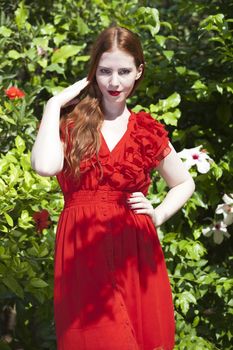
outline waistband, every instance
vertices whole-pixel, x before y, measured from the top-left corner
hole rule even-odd
[[[103,202],[106,204],[119,204],[126,205],[127,203],[127,199],[131,196],[131,192],[121,191],[117,191],[95,190],[78,190],[80,191],[70,193],[64,195],[64,202],[65,200],[64,207],[66,208],[72,206],[87,204],[91,205],[94,204],[103,204]]]

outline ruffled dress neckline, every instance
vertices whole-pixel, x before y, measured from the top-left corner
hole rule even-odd
[[[135,116],[133,112],[129,108],[130,115],[128,119],[128,121],[127,128],[125,132],[111,151],[110,150],[101,131],[100,130],[100,134],[102,142],[101,148],[105,147],[105,153],[107,152],[110,157],[111,155],[111,157],[121,149],[121,147],[127,140],[134,125],[133,125],[134,123],[133,122],[135,118],[133,117]]]

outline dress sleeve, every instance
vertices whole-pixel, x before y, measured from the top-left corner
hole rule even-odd
[[[163,159],[170,153],[171,149],[169,145],[169,141],[168,132],[165,128],[164,124],[161,123],[156,120],[148,113],[143,112],[140,117],[140,126],[144,129],[143,146],[143,155],[145,168],[149,171],[158,166],[162,159]]]

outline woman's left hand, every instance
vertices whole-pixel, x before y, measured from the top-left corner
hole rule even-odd
[[[150,216],[154,224],[155,225],[156,225],[155,220],[155,215],[154,209],[150,201],[146,198],[142,192],[135,192],[131,194],[127,201],[130,208],[131,209],[137,214],[146,214]]]

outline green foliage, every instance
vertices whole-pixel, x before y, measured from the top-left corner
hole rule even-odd
[[[0,273],[1,277],[0,292],[0,305],[3,306],[6,302],[10,305],[16,305],[18,312],[18,325],[15,336],[23,343],[26,339],[30,349],[36,349],[40,346],[49,346],[49,349],[55,348],[54,337],[50,337],[48,333],[53,332],[53,317],[51,304],[53,296],[53,258],[55,229],[59,211],[62,207],[63,201],[57,185],[56,181],[38,176],[31,168],[30,161],[30,152],[26,151],[25,142],[18,135],[15,139],[15,147],[0,158],[0,210],[1,214],[0,225],[1,236],[0,257]],[[33,214],[45,208],[49,211],[51,224],[41,232],[36,229]]]
[[[115,0],[110,2],[97,0],[37,1],[2,1],[0,21],[0,46],[2,55],[0,61],[0,132],[2,156],[0,160],[0,277],[0,305],[17,305],[17,325],[13,340],[21,342],[24,349],[55,349],[55,341],[52,310],[53,260],[54,238],[58,216],[62,208],[62,199],[56,180],[41,177],[32,170],[30,164],[30,150],[34,141],[37,125],[42,113],[43,105],[48,98],[70,84],[86,75],[91,45],[98,32],[115,22],[137,32],[142,41],[146,63],[145,77],[136,94],[128,101],[135,111],[143,109],[167,125],[173,143],[177,151],[202,145],[212,159],[210,170],[202,175],[194,165],[190,170],[196,184],[196,191],[186,205],[158,231],[164,251],[173,291],[176,319],[176,350],[221,349],[230,350],[233,334],[232,225],[226,226],[231,238],[225,236],[221,244],[217,245],[212,237],[203,236],[203,229],[222,219],[222,215],[216,214],[215,210],[222,201],[222,195],[233,193],[232,108],[233,78],[233,4],[223,1],[190,0],[164,1],[155,1],[133,0]],[[153,178],[148,197],[156,205],[165,197],[167,189],[164,181],[153,171]],[[44,209],[48,210],[50,223],[42,232],[36,230],[33,214]],[[9,99],[4,90],[14,85],[25,92],[25,98]]]

